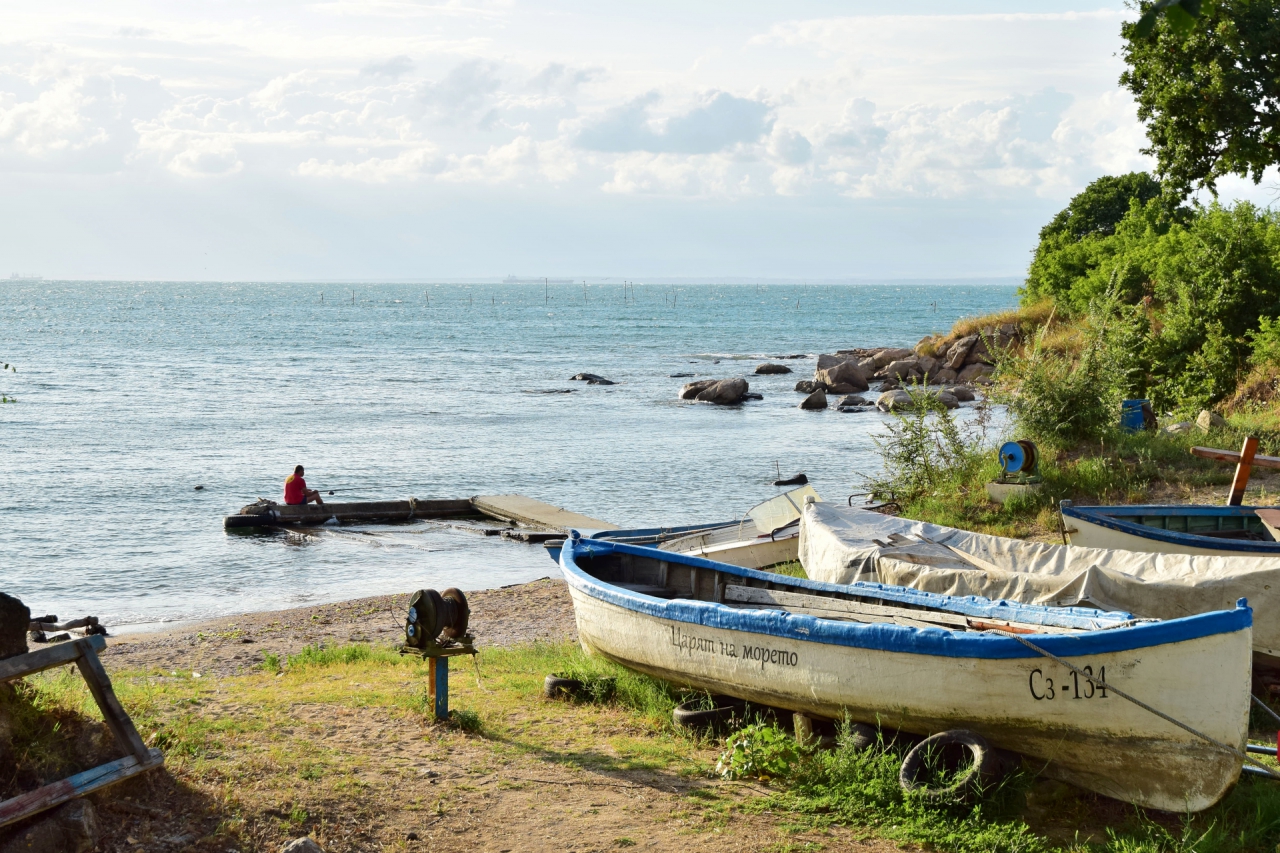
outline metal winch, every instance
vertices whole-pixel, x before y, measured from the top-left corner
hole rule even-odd
[[[432,589],[420,589],[411,596],[405,623],[405,641],[400,654],[418,654],[429,662],[428,690],[434,701],[434,711],[437,721],[449,718],[448,699],[448,658],[460,655],[475,655],[474,637],[469,633],[469,607],[465,595],[455,587],[439,592]]]

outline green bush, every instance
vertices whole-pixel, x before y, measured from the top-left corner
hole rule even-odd
[[[752,778],[763,780],[786,777],[802,755],[791,735],[772,723],[756,722],[743,727],[728,738],[725,749],[714,768],[718,774],[729,779]]]

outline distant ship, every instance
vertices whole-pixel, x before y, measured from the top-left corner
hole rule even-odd
[[[502,283],[507,284],[528,284],[539,283],[572,284],[576,282],[571,279],[545,278],[520,278],[509,275],[504,279]]]
[[[26,274],[15,272],[10,275],[10,280],[22,280],[39,281],[43,280],[43,276],[38,274]]]

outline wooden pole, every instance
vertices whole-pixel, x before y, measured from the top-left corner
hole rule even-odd
[[[1237,452],[1201,447],[1192,447],[1190,451],[1191,455],[1202,458],[1231,463],[1238,463],[1241,458],[1241,454]],[[1252,466],[1264,468],[1280,469],[1280,457],[1275,457],[1258,454],[1253,457]]]
[[[1241,506],[1259,441],[1256,436],[1247,436],[1244,442],[1232,483],[1227,506]]]

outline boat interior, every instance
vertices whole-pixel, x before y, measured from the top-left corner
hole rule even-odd
[[[1132,625],[1136,622],[1129,614],[1089,611],[1087,615],[1075,609],[1013,606],[1015,619],[998,618],[980,612],[993,606],[987,602],[975,606],[973,599],[932,598],[952,603],[952,607],[927,604],[928,595],[917,591],[870,584],[852,584],[838,590],[816,589],[786,575],[725,567],[721,569],[702,561],[652,549],[609,545],[574,551],[574,563],[587,574],[607,584],[633,592],[662,599],[708,601],[743,610],[775,610],[837,621],[873,624],[888,623],[920,628],[941,628],[957,631],[996,631],[1021,634],[1071,633]]]
[[[1108,512],[1109,516],[1118,521],[1125,521],[1157,529],[1221,539],[1248,541],[1273,542],[1278,541],[1260,517],[1254,513],[1227,514],[1223,513],[1206,514],[1176,513],[1137,513],[1133,514]]]

